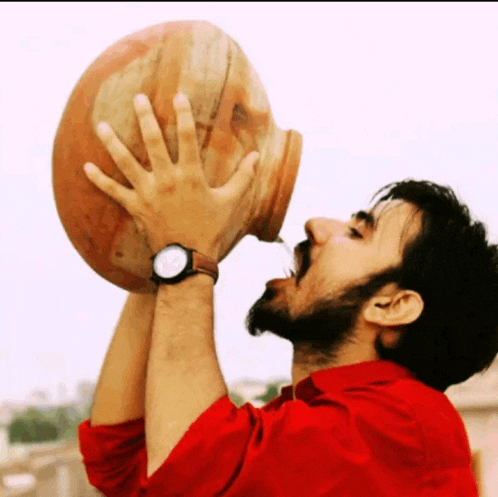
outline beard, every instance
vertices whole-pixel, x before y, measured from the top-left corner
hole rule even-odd
[[[318,362],[325,362],[334,358],[339,348],[346,343],[353,340],[356,320],[362,306],[373,294],[380,287],[389,279],[389,272],[373,276],[365,283],[351,286],[342,292],[338,297],[322,299],[316,303],[300,316],[291,317],[288,309],[283,305],[273,302],[278,290],[269,286],[264,293],[254,304],[249,311],[246,320],[246,327],[251,336],[259,336],[265,332],[269,332],[291,342],[296,350],[304,350],[316,356]]]
[[[271,304],[277,290],[269,287],[250,309],[246,319],[246,328],[252,336],[258,336],[267,331],[291,342],[294,346],[301,347],[306,345],[314,352],[319,352],[331,358],[339,347],[352,338],[354,327],[363,299],[358,296],[360,285],[353,287],[339,298],[324,299],[316,303],[307,311],[301,315],[292,318],[285,306]]]

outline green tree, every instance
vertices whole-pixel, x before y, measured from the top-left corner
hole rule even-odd
[[[71,429],[73,423],[70,419],[67,412],[63,407],[59,407],[55,414],[55,423],[59,432],[59,437],[64,438],[67,436]]]
[[[34,407],[28,407],[26,410],[20,413],[19,417],[23,419],[30,420],[45,420],[46,416],[40,411]]]
[[[59,436],[59,431],[56,425],[46,420],[34,418],[30,419],[27,417],[20,417],[15,419],[10,423],[8,428],[9,436],[9,443],[14,443],[19,442],[24,443],[56,441]]]
[[[9,441],[12,443],[20,442],[25,443],[55,441],[61,439],[74,439],[77,435],[78,426],[82,419],[80,414],[71,406],[61,406],[41,412],[32,406],[28,408],[13,419],[8,428],[9,436]]]
[[[280,395],[280,384],[278,383],[270,383],[266,385],[266,392],[263,394],[255,398],[255,400],[258,400],[264,402],[265,404],[272,400]]]
[[[85,419],[85,413],[81,413],[73,405],[63,405],[46,412],[46,417],[59,428],[59,439],[73,439],[77,437],[79,423]]]
[[[53,441],[57,440],[59,437],[59,431],[58,427],[49,421],[41,421],[35,420],[34,423],[35,424],[36,442],[40,442]]]
[[[17,418],[10,423],[8,427],[9,439],[10,444],[18,442],[26,442],[30,440],[34,437],[34,433],[31,425],[24,420],[19,418]]]
[[[243,405],[245,401],[244,400],[242,396],[237,393],[233,391],[229,391],[229,397],[233,404],[237,407],[239,407]]]

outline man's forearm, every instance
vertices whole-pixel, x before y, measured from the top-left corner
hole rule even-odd
[[[95,393],[91,417],[91,426],[116,424],[144,416],[146,371],[151,339],[154,310],[156,298],[156,294],[138,294],[130,293],[126,301],[104,362]]]
[[[149,476],[159,468],[193,422],[213,403],[227,393],[227,388],[221,373],[216,355],[213,331],[213,280],[209,275],[198,274],[174,285],[160,285],[156,305],[146,384],[146,441],[148,464],[147,472]]]

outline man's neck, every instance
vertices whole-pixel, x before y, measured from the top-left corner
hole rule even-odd
[[[335,354],[328,358],[323,354],[312,352],[310,347],[301,344],[299,347],[295,346],[294,350],[292,368],[292,375],[293,397],[295,400],[295,390],[298,383],[308,377],[311,373],[316,371],[360,363],[368,361],[378,360],[379,358],[375,350],[368,348],[350,348],[346,347],[339,351]]]

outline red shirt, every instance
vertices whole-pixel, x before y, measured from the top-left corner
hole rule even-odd
[[[296,386],[296,399],[292,401],[292,387],[284,387],[281,396],[260,409],[247,404],[237,409],[226,396],[214,403],[193,423],[162,466],[146,479],[146,455],[143,418],[116,425],[91,427],[88,419],[81,423],[79,429],[80,447],[90,482],[107,496],[252,497],[477,497],[477,486],[471,470],[471,454],[464,426],[457,412],[444,394],[421,383],[406,369],[389,361],[373,361],[314,372]]]

